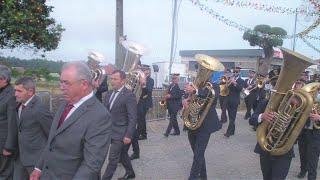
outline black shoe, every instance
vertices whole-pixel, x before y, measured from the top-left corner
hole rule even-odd
[[[139,154],[135,153],[134,153],[130,156],[130,160],[139,159]]]
[[[179,133],[175,133],[177,132],[169,134],[175,136],[177,136],[181,134]]]
[[[123,177],[119,178],[118,179],[118,180],[122,180],[133,179],[135,178],[135,174],[128,174],[126,173]]]
[[[252,116],[250,114],[246,114],[244,118],[244,120],[246,120],[250,118]]]
[[[138,140],[143,140],[147,139],[147,136],[141,135],[138,137]]]
[[[166,133],[162,134],[166,137],[168,137],[170,135]]]
[[[300,172],[297,176],[297,178],[301,179],[305,177],[306,176],[306,172]]]
[[[231,136],[230,134],[226,133],[223,135],[228,138]]]

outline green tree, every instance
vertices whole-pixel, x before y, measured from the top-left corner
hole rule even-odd
[[[262,48],[264,52],[265,58],[259,65],[258,68],[258,72],[263,74],[267,74],[268,70],[270,67],[271,61],[273,57],[273,53],[274,53],[273,47],[280,46],[282,46],[283,42],[283,38],[287,35],[287,32],[283,29],[279,27],[272,27],[268,25],[262,25],[264,24],[255,26],[254,31],[248,30],[250,31],[246,31],[243,35],[243,39],[248,41],[249,42],[251,46],[258,46]]]
[[[27,47],[31,48],[35,50],[39,50],[48,51],[56,49],[61,38],[61,34],[64,30],[61,25],[56,23],[54,19],[49,17],[50,13],[52,11],[53,7],[45,4],[45,0],[0,0],[0,48],[6,48]]]

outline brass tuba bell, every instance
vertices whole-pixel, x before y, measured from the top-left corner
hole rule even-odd
[[[206,55],[202,54],[195,54],[195,58],[199,64],[196,78],[192,84],[195,89],[200,89],[205,87],[210,91],[205,98],[197,97],[194,93],[189,98],[190,103],[188,107],[183,109],[182,114],[182,118],[186,127],[192,130],[198,129],[201,125],[209,110],[212,104],[215,97],[215,93],[211,83],[208,81],[214,71],[223,71],[224,67],[222,63],[216,59]]]
[[[124,63],[122,69],[124,71],[125,71],[127,76],[126,79],[125,87],[133,92],[136,96],[137,103],[139,100],[142,92],[141,79],[145,80],[146,78],[144,73],[141,69],[141,64],[140,59],[142,55],[146,53],[146,48],[143,46],[135,42],[126,40],[121,42],[122,46],[126,49],[126,53]]]
[[[271,155],[282,155],[288,152],[292,147],[305,124],[308,117],[309,117],[313,103],[313,99],[310,93],[310,86],[295,90],[290,90],[296,80],[299,78],[301,73],[309,66],[314,64],[311,59],[287,49],[281,48],[284,58],[284,63],[275,87],[275,92],[272,93],[265,112],[275,112],[275,118],[272,123],[264,121],[257,127],[257,139],[260,146],[263,150],[270,152]]]

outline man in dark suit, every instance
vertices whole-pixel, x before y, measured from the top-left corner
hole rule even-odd
[[[256,80],[254,79],[255,75],[255,71],[253,70],[249,70],[249,78],[245,80],[244,88],[250,92],[244,99],[247,111],[246,112],[244,119],[247,119],[251,117],[251,113],[252,109],[254,112],[255,108],[254,103],[256,99],[257,93]]]
[[[15,141],[17,137],[16,120],[16,104],[14,94],[14,90],[10,83],[11,79],[11,72],[9,68],[0,64],[0,167],[2,167],[0,170],[0,179],[4,179],[8,180],[12,179],[13,171],[13,156],[16,151],[17,153],[17,148],[15,145]]]
[[[142,88],[142,93],[140,97],[140,99],[138,103],[138,128],[139,140],[146,139],[147,139],[146,124],[146,116],[148,109],[152,107],[152,92],[154,84],[154,80],[150,77],[150,67],[147,65],[143,65],[142,68],[144,73],[146,77],[146,83]]]
[[[260,164],[263,177],[264,180],[282,180],[286,179],[290,166],[292,158],[294,157],[294,152],[292,147],[286,154],[277,156],[272,155],[268,152],[263,150],[258,143],[257,143],[255,147],[254,152],[260,155]],[[259,104],[251,118],[255,125],[257,126],[263,121],[267,121],[272,122],[274,118],[274,113],[272,112],[264,112],[266,108],[269,101],[268,99],[263,99]],[[271,81],[272,86],[274,87],[276,83],[277,79],[273,78]]]
[[[19,103],[18,110],[17,126],[18,130],[18,138],[19,154],[15,161],[14,170],[14,179],[24,180],[24,179],[28,180],[30,175],[33,170],[37,160],[38,160],[39,154],[41,154],[47,142],[48,137],[52,121],[52,117],[48,107],[43,104],[42,103],[39,97],[35,95],[35,84],[31,77],[22,77],[15,82],[15,93],[16,101]]]
[[[139,100],[137,108],[138,113],[137,117],[138,117],[137,129],[132,140],[132,147],[133,153],[130,157],[131,160],[136,159],[140,157],[140,150],[138,140],[142,140],[147,139],[146,124],[146,115],[148,111],[148,109],[152,107],[152,92],[154,84],[154,80],[150,77],[150,67],[147,65],[142,65],[142,69],[146,77],[146,81],[141,84],[142,86],[142,93]]]
[[[88,66],[82,62],[70,62],[65,64],[62,68],[60,79],[60,88],[65,101],[62,104],[58,109],[53,121],[46,146],[37,163],[35,169],[30,176],[30,180],[34,180],[43,179],[61,179],[65,180],[78,179],[85,179],[96,180],[100,179],[101,169],[108,151],[111,134],[111,125],[110,115],[106,109],[94,95],[92,81],[92,75]]]
[[[215,97],[211,106],[201,125],[198,129],[194,130],[188,130],[188,137],[194,156],[189,178],[189,180],[193,180],[198,179],[205,180],[207,179],[206,164],[204,155],[211,133],[218,131],[223,126],[220,122],[215,107],[216,109],[217,100],[219,96],[219,84],[213,84],[214,91],[215,93]],[[197,96],[202,98],[206,97],[209,92],[207,88],[199,89],[195,89],[190,85],[186,85],[185,88],[186,93],[196,94]],[[188,98],[182,102],[185,109],[188,105]]]
[[[226,123],[227,121],[227,116],[226,112],[227,110],[227,106],[228,98],[226,93],[222,92],[221,91],[219,98],[220,105],[221,111],[221,120],[220,118],[221,123]],[[222,88],[223,86],[227,91],[228,89],[229,88],[225,86],[228,86],[226,85],[229,77],[231,73],[230,69],[226,69],[224,72],[224,76],[226,81],[224,82],[220,82],[220,88],[221,86],[220,91]]]
[[[233,71],[233,77],[231,77],[230,82],[231,83],[229,86],[229,93],[228,97],[227,108],[229,119],[229,123],[227,131],[224,135],[225,137],[229,137],[235,134],[235,123],[237,112],[238,106],[240,103],[240,93],[242,90],[245,84],[243,79],[241,79],[240,74],[240,69],[239,67],[235,67]]]
[[[174,133],[170,134],[173,135],[180,135],[180,131],[177,120],[177,114],[180,109],[181,109],[182,103],[182,92],[178,85],[179,81],[179,74],[173,74],[172,77],[172,82],[169,86],[168,89],[168,93],[165,97],[170,118],[170,121],[165,133],[164,134],[165,137],[168,137],[173,127],[174,130]]]
[[[112,177],[117,167],[117,163],[120,161],[124,167],[126,171],[125,175],[120,179],[130,179],[135,178],[135,174],[128,154],[128,150],[130,146],[131,140],[136,129],[137,115],[137,108],[136,97],[134,93],[129,90],[124,86],[125,84],[126,76],[123,71],[115,70],[112,75],[110,79],[113,90],[109,92],[106,96],[105,105],[107,109],[111,112],[112,130],[111,144],[107,167],[102,179],[105,180],[110,180]]]

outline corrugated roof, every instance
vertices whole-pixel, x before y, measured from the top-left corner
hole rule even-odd
[[[194,57],[196,53],[197,54],[205,54],[211,56],[230,57],[260,57],[264,56],[263,49],[233,49],[229,50],[181,50],[179,53],[180,56],[185,57]]]

